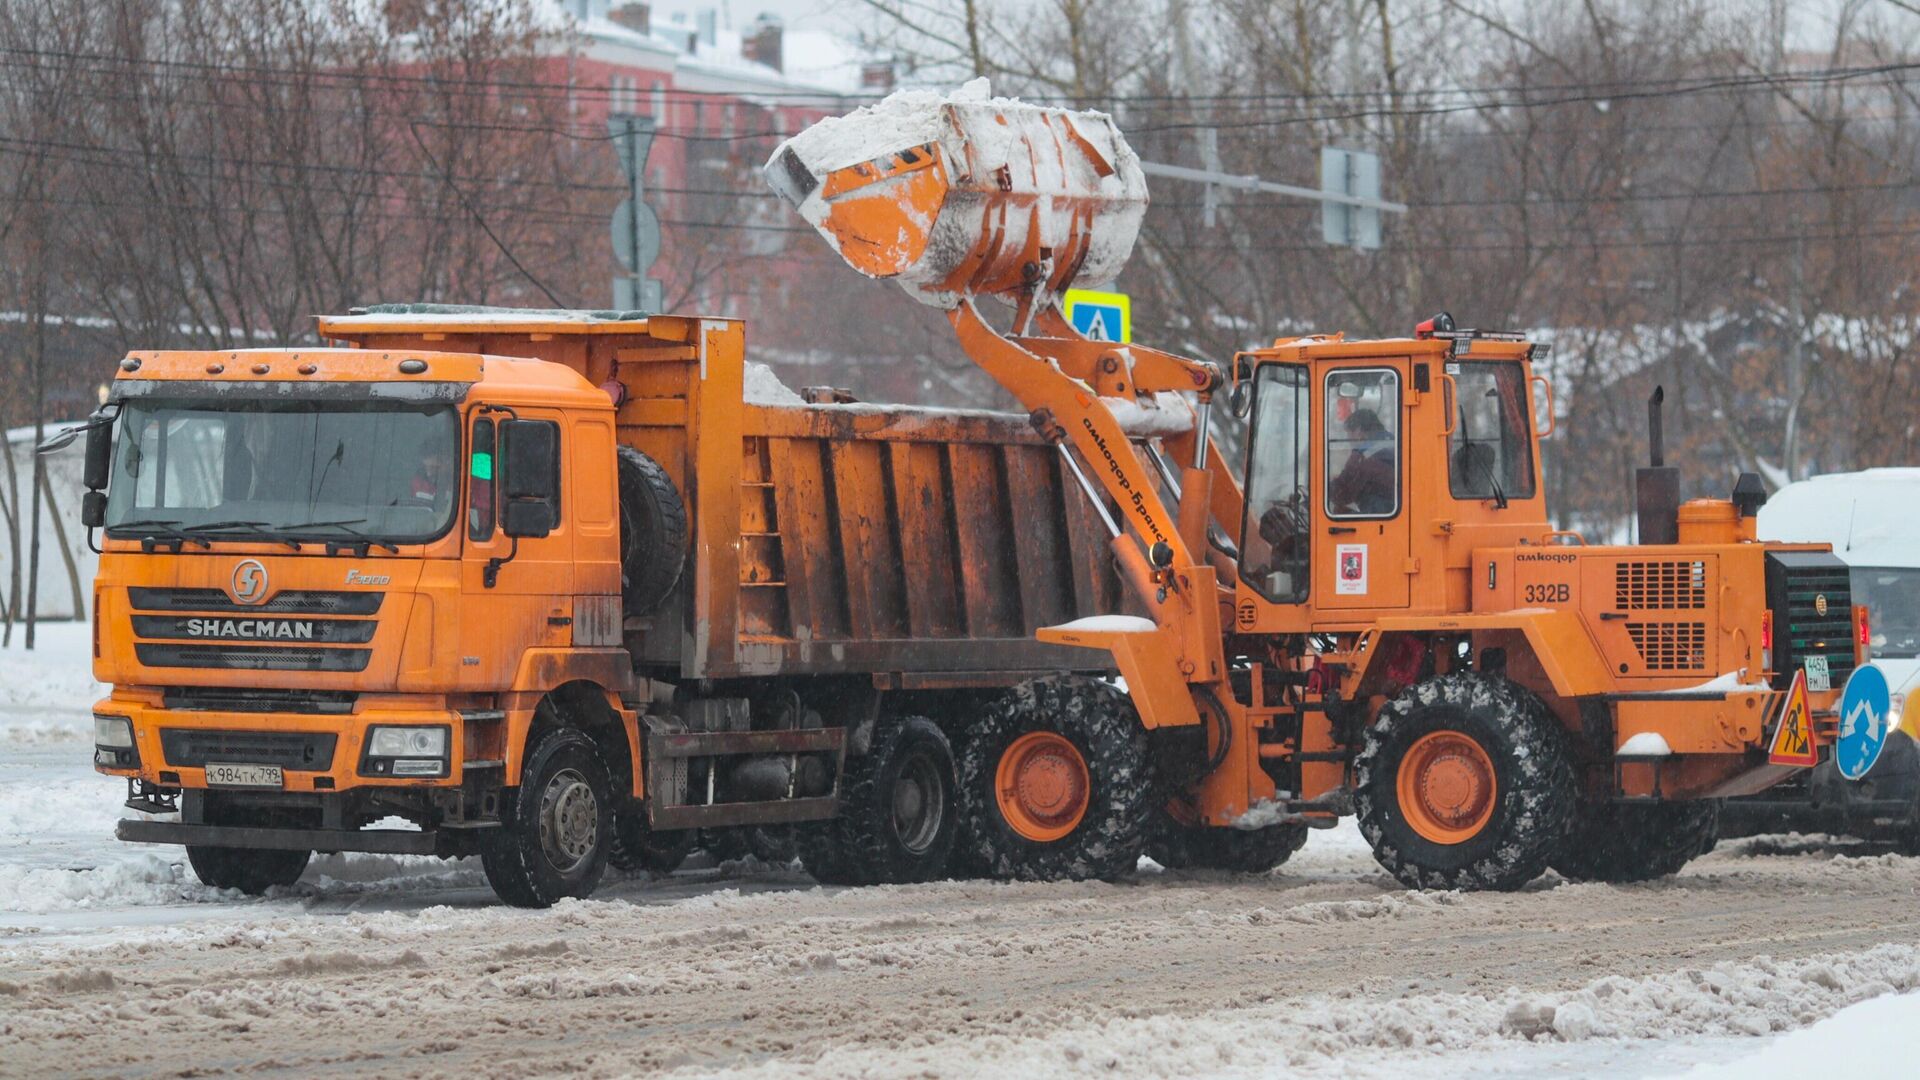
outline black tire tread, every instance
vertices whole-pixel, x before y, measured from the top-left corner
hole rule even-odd
[[[1167,869],[1209,869],[1248,874],[1267,873],[1281,866],[1306,843],[1310,829],[1304,824],[1281,824],[1253,830],[1217,827],[1183,825],[1164,814],[1147,843],[1146,854]]]
[[[664,467],[643,452],[623,444],[616,451],[620,503],[623,601],[627,615],[651,614],[671,594],[682,576],[686,559],[689,526],[685,504]]]
[[[527,749],[521,786],[504,791],[501,805],[502,827],[482,852],[482,866],[488,881],[501,900],[515,907],[545,908],[564,898],[583,898],[591,894],[604,872],[612,842],[611,778],[593,740],[578,728],[552,727],[535,737]],[[544,788],[544,773],[554,758],[569,753],[598,780],[602,841],[599,852],[575,882],[556,881],[539,850],[537,825],[520,805],[523,794]]]
[[[202,883],[214,888],[236,889],[248,895],[260,896],[271,888],[291,886],[299,880],[310,860],[311,852],[298,850],[256,849],[190,845],[186,849],[190,866]]]
[[[947,735],[932,720],[919,716],[882,716],[875,724],[869,753],[846,760],[839,816],[821,828],[803,831],[812,837],[802,849],[802,861],[822,883],[858,885],[922,883],[944,877],[957,834],[956,769]],[[916,856],[900,846],[894,833],[890,792],[882,789],[882,780],[891,775],[901,756],[919,746],[931,749],[943,759],[949,801],[942,828],[926,852]]]
[[[960,865],[983,867],[989,878],[1040,881],[1114,879],[1133,871],[1144,850],[1158,792],[1152,773],[1145,733],[1126,694],[1113,686],[1082,676],[1055,676],[1019,684],[988,706],[982,718],[966,733],[960,757],[959,788],[969,848]],[[1018,836],[1003,820],[992,792],[1000,753],[1019,735],[1036,730],[1054,731],[1074,741],[1084,755],[1092,780],[1091,802],[1081,826],[1064,839],[1042,844]]]
[[[608,861],[616,869],[629,873],[640,871],[663,874],[671,873],[679,867],[695,846],[698,831],[689,829],[657,831],[650,827],[644,807],[636,807],[616,813]]]
[[[1577,808],[1564,843],[1551,862],[1552,869],[1570,880],[1627,883],[1648,881],[1673,874],[1717,843],[1719,810],[1717,800],[1699,800],[1679,802],[1639,803],[1584,802]]]
[[[1540,875],[1561,847],[1573,814],[1576,792],[1567,737],[1561,724],[1535,695],[1505,678],[1465,670],[1433,677],[1415,684],[1384,705],[1365,734],[1363,747],[1355,760],[1355,802],[1359,824],[1381,866],[1407,887],[1420,889],[1513,890]],[[1400,816],[1393,768],[1414,740],[1432,730],[1449,727],[1474,736],[1493,758],[1499,782],[1499,800],[1487,832],[1445,852],[1454,865],[1439,865],[1433,854],[1442,847],[1421,840]],[[1448,713],[1463,718],[1458,726],[1445,722]]]

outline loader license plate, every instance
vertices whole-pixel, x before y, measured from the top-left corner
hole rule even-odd
[[[1804,667],[1807,678],[1807,686],[1809,690],[1818,692],[1831,690],[1831,677],[1828,656],[1809,656],[1804,659]]]
[[[281,767],[260,765],[221,763],[208,763],[205,767],[206,783],[211,787],[281,788],[283,784],[283,771]]]

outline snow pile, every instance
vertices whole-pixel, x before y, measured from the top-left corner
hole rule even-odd
[[[1159,628],[1152,620],[1143,617],[1124,615],[1102,615],[1084,617],[1048,628],[1056,631],[1139,633],[1153,632]]]
[[[749,404],[779,406],[796,406],[808,404],[801,395],[788,386],[765,364],[749,361],[745,366],[743,393],[744,400]]]
[[[1010,274],[1026,275],[1035,268],[1020,262],[1042,248],[1074,261],[1075,282],[1096,286],[1115,279],[1131,254],[1147,205],[1147,185],[1137,157],[1108,115],[1039,106],[991,96],[987,81],[980,77],[947,94],[905,89],[844,116],[823,119],[778,146],[763,169],[767,182],[855,268],[871,277],[896,279],[919,301],[950,309],[978,288],[1005,288]],[[902,157],[904,171],[861,180],[851,189],[828,194],[825,179],[834,172],[931,146],[943,169],[931,179],[917,157]],[[864,212],[833,216],[834,204],[862,204]],[[983,259],[972,258],[991,230],[996,240]],[[937,184],[938,205],[925,205],[929,184]],[[993,213],[1006,200],[1014,201],[1019,213]],[[1039,267],[1044,278],[1055,271],[1050,254]]]
[[[122,856],[99,866],[79,870],[0,863],[0,911],[34,915],[113,907],[146,906],[242,897],[238,892],[225,893],[202,885],[186,866],[182,849],[153,847],[141,854]]]
[[[1545,994],[1511,990],[1493,995],[1421,992],[1389,1000],[1360,991],[1187,1015],[1130,1016],[1042,1031],[979,1036],[969,1032],[916,1045],[835,1045],[808,1063],[783,1058],[716,1074],[709,1065],[696,1070],[706,1076],[788,1078],[918,1074],[965,1078],[1016,1075],[1266,1077],[1294,1073],[1397,1077],[1411,1063],[1446,1054],[1481,1055],[1530,1044],[1766,1035],[1813,1023],[1853,1003],[1920,988],[1920,948],[1891,944],[1861,952],[1780,962],[1767,957],[1640,978],[1608,976],[1571,991]],[[1911,1035],[1904,1025],[1887,1036]]]
[[[52,738],[91,738],[91,705],[106,694],[106,688],[93,680],[91,670],[91,630],[87,622],[41,623],[36,628],[36,648],[30,652],[24,649],[24,627],[15,625],[13,643],[0,652],[0,741],[36,741]]]
[[[1670,745],[1663,735],[1657,732],[1641,732],[1632,736],[1620,745],[1616,752],[1617,757],[1667,757],[1673,755]]]
[[[1787,1080],[1832,1074],[1858,1080],[1912,1076],[1914,1039],[1920,1031],[1920,994],[1889,994],[1853,1005],[1811,1026],[1783,1036],[1750,1055],[1722,1064],[1698,1067],[1685,1074],[1686,1080]]]
[[[1195,412],[1182,395],[1161,390],[1146,398],[1101,397],[1101,401],[1105,404],[1125,433],[1132,437],[1160,436],[1185,433],[1192,430],[1195,422]]]

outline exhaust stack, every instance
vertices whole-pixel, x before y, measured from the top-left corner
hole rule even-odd
[[[1645,545],[1670,545],[1678,542],[1678,514],[1680,503],[1680,481],[1678,467],[1665,466],[1662,418],[1664,388],[1658,385],[1648,399],[1648,414],[1650,465],[1636,470],[1636,502],[1638,543]]]

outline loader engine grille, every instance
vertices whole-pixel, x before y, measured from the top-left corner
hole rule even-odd
[[[1683,672],[1704,670],[1706,666],[1706,624],[1702,622],[1629,622],[1625,624],[1629,636],[1640,655],[1645,669],[1651,672]]]
[[[1767,605],[1773,611],[1775,687],[1785,689],[1810,656],[1825,656],[1832,687],[1840,688],[1855,667],[1849,570],[1844,562],[1829,552],[1768,552],[1766,564]]]
[[[1704,561],[1692,560],[1622,562],[1616,565],[1616,610],[1700,610],[1707,606],[1707,566]]]
[[[160,733],[163,756],[169,765],[199,769],[209,762],[234,762],[269,765],[300,771],[324,771],[331,768],[337,737],[334,733],[274,732],[178,729],[163,728]]]

